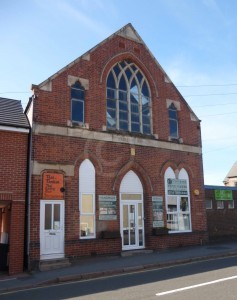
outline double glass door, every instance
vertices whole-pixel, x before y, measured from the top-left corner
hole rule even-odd
[[[141,201],[137,201],[131,200],[133,201],[121,201],[122,210],[121,223],[122,248],[124,250],[129,250],[141,248],[144,248],[144,227],[143,208],[143,204]]]

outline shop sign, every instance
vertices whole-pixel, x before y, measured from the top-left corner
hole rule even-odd
[[[152,196],[152,205],[153,223],[153,228],[162,227],[164,227],[163,206],[163,197],[161,196]]]
[[[117,213],[116,200],[116,196],[112,195],[99,195],[99,220],[117,220]]]
[[[215,190],[215,200],[233,200],[233,197],[232,190]]]
[[[187,180],[183,179],[174,179],[168,178],[167,181],[167,185],[168,195],[188,195]]]
[[[52,199],[59,200],[64,199],[64,192],[63,194],[64,188],[64,175],[59,173],[55,173],[45,172],[43,174],[43,199]]]

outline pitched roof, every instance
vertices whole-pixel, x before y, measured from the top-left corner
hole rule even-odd
[[[23,107],[22,109],[21,101],[17,100],[9,99],[0,97],[0,125],[4,126],[8,126],[25,128],[29,128],[29,124],[26,116],[23,112]]]
[[[228,179],[229,178],[237,177],[237,160],[233,165],[230,170],[226,176],[224,180],[225,183]]]

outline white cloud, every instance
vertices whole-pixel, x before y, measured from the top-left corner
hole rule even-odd
[[[99,22],[97,22],[94,18],[90,17],[87,13],[80,11],[78,7],[74,7],[67,2],[61,1],[59,2],[58,3],[58,7],[61,11],[65,13],[70,17],[74,18],[78,23],[80,23],[93,31],[98,33],[99,34],[104,36],[105,35],[108,33],[108,28],[105,27],[103,23]]]
[[[69,1],[61,0],[57,1],[51,0],[53,1],[41,0],[35,0],[37,5],[47,11],[51,13],[51,16],[56,16],[57,18],[60,13],[61,22],[69,22],[66,20],[70,19],[71,24],[73,19],[75,21],[82,27],[78,27],[78,32],[79,30],[86,31],[91,30],[95,33],[102,37],[107,36],[110,32],[109,28],[105,25],[103,21],[98,21],[94,14],[95,13],[103,15],[106,9],[102,1],[98,0],[90,1],[80,0],[82,1]]]

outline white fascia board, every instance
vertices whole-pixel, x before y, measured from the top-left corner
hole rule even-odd
[[[6,126],[0,125],[0,130],[5,131],[19,132],[24,133],[29,133],[29,129],[25,128],[16,127]]]

